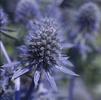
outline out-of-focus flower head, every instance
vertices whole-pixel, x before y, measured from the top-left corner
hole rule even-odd
[[[11,36],[7,33],[10,32],[14,32],[14,30],[9,28],[8,27],[9,19],[8,21],[8,16],[7,15],[1,7],[0,8],[0,34],[2,34],[9,37]],[[0,37],[1,39],[1,35]]]
[[[62,13],[59,7],[59,6],[62,2],[64,0],[38,0],[40,5],[40,7],[42,11],[43,16],[51,17],[57,19],[59,21],[61,21],[62,15]]]
[[[62,22],[61,19],[62,21],[62,13],[59,7],[53,4],[49,4],[51,5],[47,5],[45,8],[44,12],[44,16],[46,16],[54,18],[59,22],[59,21]]]
[[[41,3],[40,7],[43,15],[44,17],[48,16],[46,17],[50,17],[57,21],[61,26],[63,26],[63,23],[62,12],[59,6],[61,4],[62,0],[54,0],[56,1],[52,0],[46,0],[48,1],[44,0],[41,0],[40,3]],[[64,27],[60,27],[62,28]],[[62,29],[62,31],[63,31],[63,30]]]
[[[36,1],[37,0],[21,0],[18,4],[16,10],[15,15],[16,19],[15,17],[16,22],[21,22],[25,24],[29,22],[27,21],[34,19],[35,18],[39,18],[41,16],[40,11],[38,6],[39,6]]]
[[[79,32],[82,32],[85,36],[85,34],[89,34],[93,35],[96,34],[94,35],[98,34],[95,32],[98,32],[99,28],[100,24],[99,26],[100,20],[100,12],[98,7],[95,3],[91,2],[90,2],[88,3],[87,3],[83,5],[79,8],[79,10],[77,14],[76,23],[77,23]]]
[[[0,6],[0,28],[6,26],[8,22],[8,20],[7,16],[4,12],[2,8]]]
[[[93,43],[95,40],[99,30],[100,24],[100,12],[98,7],[95,3],[91,2],[90,2],[88,3],[87,3],[83,5],[79,8],[79,10],[76,15],[75,21],[74,30],[71,31],[69,35],[70,35],[69,38],[69,40],[73,42],[75,44],[76,48],[78,48],[84,60],[87,56],[87,52],[88,53],[92,52],[94,48],[97,48],[95,47],[94,47]]]
[[[60,70],[70,75],[77,75],[68,68],[65,67],[72,66],[74,66],[69,61],[65,54],[62,54],[62,49],[63,51],[64,47],[70,47],[70,44],[64,44],[59,35],[61,31],[58,31],[61,29],[57,26],[59,25],[51,18],[43,18],[38,21],[35,21],[33,24],[33,30],[31,30],[27,36],[26,36],[24,45],[20,46],[19,49],[19,55],[21,63],[25,66],[23,68],[15,72],[13,79],[14,79],[30,71],[34,71],[34,80],[36,87],[41,76],[41,74],[44,74],[46,76],[50,83],[52,87],[56,90],[56,85],[54,79],[51,74],[52,74],[52,70],[55,68]]]

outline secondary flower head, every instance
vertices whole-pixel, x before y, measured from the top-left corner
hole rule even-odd
[[[37,17],[40,17],[40,12],[38,6],[38,5],[35,0],[34,1],[32,0],[22,0],[18,3],[15,14],[16,18],[15,20],[18,22],[21,22],[25,24],[30,20],[31,20]]]
[[[14,37],[12,37],[7,33],[10,32],[14,32],[14,30],[7,27],[9,26],[7,26],[9,21],[8,18],[8,16],[7,15],[1,7],[0,8],[0,40],[1,38],[1,34],[2,34],[8,37],[12,38]]]
[[[100,12],[98,7],[95,3],[91,2],[87,3],[83,5],[80,7],[78,13],[77,11],[77,15],[75,19],[75,26],[74,24],[75,29],[71,31],[69,35],[70,35],[69,39],[74,43],[76,48],[78,48],[79,53],[80,53],[82,58],[84,59],[86,58],[88,53],[91,53],[94,49],[95,48],[96,50],[96,47],[94,47],[93,42],[95,41],[96,37],[98,34],[98,33],[100,26]]]
[[[33,30],[31,30],[27,36],[26,35],[24,46],[23,44],[20,48],[19,46],[20,53],[19,56],[21,61],[25,67],[20,70],[19,70],[14,74],[13,78],[16,78],[25,73],[29,71],[35,70],[34,79],[35,84],[37,84],[40,76],[44,71],[44,73],[51,84],[52,87],[56,89],[56,86],[53,77],[51,75],[51,71],[55,68],[56,68],[68,74],[73,75],[77,75],[70,70],[65,67],[68,66],[72,66],[72,65],[68,60],[68,56],[67,58],[64,54],[63,56],[61,51],[63,48],[63,44],[60,42],[62,42],[59,37],[59,28],[57,24],[53,19],[49,18],[43,18],[39,20],[41,21],[35,21],[33,24]],[[69,47],[68,45],[67,43],[67,47]]]
[[[77,21],[76,19],[80,32],[83,31],[87,33],[93,33],[97,31],[98,31],[99,27],[99,23],[100,17],[99,18],[100,14],[99,16],[100,12],[98,6],[94,3],[91,2],[87,3],[81,6],[78,12],[77,17]]]
[[[0,6],[0,27],[6,26],[8,22],[8,20],[7,16],[4,12],[2,8]]]

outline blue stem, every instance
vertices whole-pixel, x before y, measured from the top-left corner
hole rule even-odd
[[[38,82],[38,85],[35,89],[34,78],[32,78],[32,81],[28,91],[27,92],[24,100],[30,100],[30,99],[33,92],[33,94],[38,91],[41,81],[41,76],[40,74],[40,78]],[[33,100],[34,100],[34,99],[33,98]]]
[[[68,96],[69,99],[67,100],[74,100],[74,91],[75,81],[76,77],[75,76],[71,76],[69,88],[69,98]]]
[[[77,69],[78,63],[77,64],[78,60],[78,49],[74,48],[72,48],[70,53],[72,54],[70,54],[71,58],[71,62],[76,66],[72,68],[72,71],[76,73],[77,73]],[[74,90],[75,84],[76,76],[71,76],[70,78],[69,91],[69,95],[68,100],[74,100]]]
[[[20,100],[20,91],[15,91],[15,100]]]
[[[11,61],[9,57],[3,44],[1,40],[0,43],[0,48],[2,51],[8,63],[11,63]]]
[[[32,81],[28,91],[27,92],[24,100],[30,100],[31,94],[32,94],[35,87],[35,85],[32,77]]]

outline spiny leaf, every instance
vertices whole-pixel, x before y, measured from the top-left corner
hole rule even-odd
[[[54,79],[50,74],[49,72],[45,72],[46,74],[46,76],[48,80],[49,81],[52,88],[56,91],[57,91],[57,87]]]
[[[55,65],[55,69],[56,68],[61,71],[65,73],[71,75],[78,76],[80,76],[76,74],[72,71],[71,70],[66,68],[67,67],[62,67]]]
[[[39,86],[38,85],[38,84],[40,77],[40,72],[38,71],[36,71],[34,75],[34,79],[35,87]]]
[[[17,78],[26,73],[31,70],[29,69],[31,68],[24,68],[17,70],[14,74],[12,78],[12,80]]]

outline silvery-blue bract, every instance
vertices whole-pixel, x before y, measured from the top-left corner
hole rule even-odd
[[[40,75],[44,74],[50,83],[52,87],[56,90],[56,85],[54,79],[52,75],[52,70],[55,68],[67,74],[72,75],[77,75],[68,68],[65,67],[72,66],[73,66],[66,56],[65,54],[62,54],[62,50],[67,46],[67,48],[70,47],[70,43],[69,46],[65,42],[64,44],[62,40],[61,42],[61,38],[60,35],[59,35],[61,31],[58,31],[61,29],[57,26],[59,25],[51,18],[43,18],[38,21],[34,21],[33,24],[33,30],[29,31],[28,35],[26,36],[25,41],[23,45],[19,47],[19,59],[24,67],[19,70],[15,72],[12,79],[14,79],[30,71],[34,71],[34,82],[37,87],[37,85],[39,80],[41,76]]]

